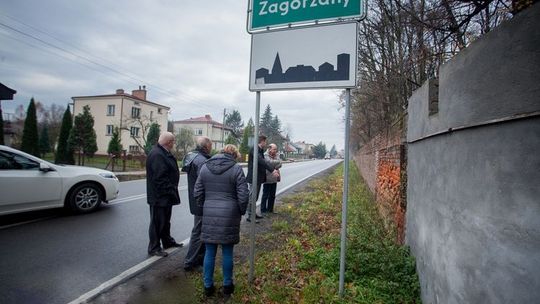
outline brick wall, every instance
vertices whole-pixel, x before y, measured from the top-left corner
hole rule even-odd
[[[355,155],[355,161],[362,175],[368,186],[375,196],[379,212],[383,218],[387,228],[391,228],[396,230],[397,243],[403,243],[404,236],[406,201],[405,195],[406,191],[406,158],[405,147],[403,144],[403,131],[400,129],[392,129],[377,135],[368,143],[363,146]]]

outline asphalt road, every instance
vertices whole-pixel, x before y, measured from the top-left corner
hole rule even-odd
[[[148,259],[147,252],[149,213],[145,195],[145,179],[121,183],[120,193],[118,198],[94,213],[83,215],[71,215],[61,210],[53,210],[0,217],[0,303],[68,303],[128,269]],[[318,160],[286,164],[282,169],[282,180],[278,185],[278,192],[336,164],[340,160]],[[188,208],[186,175],[182,175],[180,181],[180,193],[182,204],[173,208],[173,212],[171,233],[179,243],[189,238],[193,221]]]

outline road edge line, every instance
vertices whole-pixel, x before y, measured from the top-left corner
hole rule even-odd
[[[144,261],[132,267],[118,275],[107,281],[101,284],[97,287],[87,292],[76,299],[69,302],[68,304],[77,304],[86,303],[91,300],[103,293],[119,285],[140,273],[148,268],[163,258],[163,257],[152,256]],[[189,242],[189,238],[181,242],[183,246],[179,248],[172,248],[165,250],[167,253],[171,254],[178,250],[185,247]]]

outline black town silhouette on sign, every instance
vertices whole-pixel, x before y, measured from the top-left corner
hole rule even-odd
[[[283,71],[279,55],[277,52],[274,62],[271,74],[267,68],[261,68],[257,70],[255,76],[256,80],[256,84],[287,83],[292,82],[304,82],[327,81],[349,80],[350,58],[350,54],[344,53],[337,55],[337,68],[335,71],[333,65],[327,62],[326,62],[319,66],[319,70],[317,72],[313,66],[299,65],[288,68],[284,74]]]

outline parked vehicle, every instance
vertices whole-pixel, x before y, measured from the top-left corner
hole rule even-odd
[[[328,153],[326,153],[324,157],[325,160],[327,160],[331,159],[330,154]]]
[[[102,203],[116,198],[119,190],[119,182],[117,178],[112,172],[95,168],[79,166],[57,165],[15,149],[0,144],[0,215],[51,208],[66,207],[78,213],[86,213],[96,210]]]

